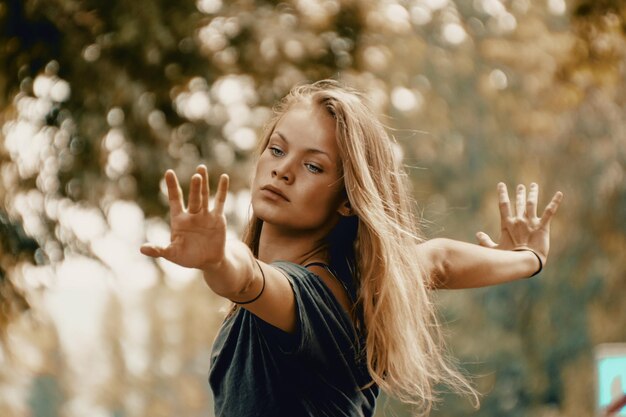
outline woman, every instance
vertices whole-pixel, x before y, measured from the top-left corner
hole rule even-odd
[[[329,80],[295,88],[279,103],[263,137],[252,187],[252,216],[243,241],[226,241],[226,223],[223,213],[229,177],[221,175],[213,207],[210,211],[207,169],[201,165],[191,179],[188,208],[184,208],[180,187],[172,170],[165,172],[171,211],[171,242],[168,247],[142,246],[142,253],[202,270],[206,282],[214,292],[233,301],[234,307],[224,322],[214,343],[209,381],[214,394],[216,416],[372,416],[379,388],[403,401],[414,403],[427,412],[435,397],[433,386],[442,382],[461,392],[475,393],[446,358],[430,295],[433,288],[468,288],[502,283],[538,274],[548,257],[550,221],[563,196],[557,192],[540,219],[536,216],[538,185],[531,184],[527,199],[524,185],[518,186],[515,213],[511,211],[505,184],[498,184],[502,225],[501,242],[496,245],[485,233],[477,234],[480,246],[441,238],[424,241],[420,233],[405,172],[394,158],[393,143],[360,94]]]

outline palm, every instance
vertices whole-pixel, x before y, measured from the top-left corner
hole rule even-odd
[[[207,263],[212,263],[219,262],[223,256],[223,251],[226,234],[226,222],[223,216],[217,217],[206,213],[193,214],[185,213],[171,219],[171,242],[169,246],[170,252],[167,258],[171,261],[183,266],[193,268],[200,268]]]
[[[506,184],[500,183],[498,185],[501,220],[501,235],[499,244],[494,243],[487,235],[481,232],[477,234],[479,243],[483,246],[505,250],[513,250],[519,248],[531,248],[541,256],[545,263],[549,250],[550,221],[557,210],[563,195],[558,191],[545,209],[541,217],[537,217],[538,184],[533,183],[530,187],[528,199],[526,197],[526,188],[522,185],[518,185],[515,204],[516,213],[513,215],[510,205]]]
[[[214,210],[209,210],[209,200],[208,177],[205,166],[201,166],[192,178],[189,195],[189,204],[187,209],[184,208],[181,190],[176,177],[172,171],[168,171],[165,176],[168,189],[171,221],[171,233],[170,242],[167,247],[159,247],[152,245],[143,245],[141,251],[146,255],[154,257],[161,257],[185,267],[201,269],[206,266],[220,262],[223,258],[226,238],[226,221],[223,212],[223,208],[228,187],[228,177],[224,175],[220,178]]]

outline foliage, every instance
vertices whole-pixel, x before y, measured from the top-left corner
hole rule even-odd
[[[191,415],[208,411],[204,374],[212,335],[219,322],[217,303],[196,281],[184,286],[169,285],[167,266],[127,270],[159,272],[157,281],[131,301],[107,291],[107,320],[98,322],[112,370],[86,395],[71,376],[79,361],[69,356],[61,326],[45,305],[64,272],[78,255],[106,268],[106,281],[119,284],[111,276],[140,281],[99,249],[110,232],[121,233],[115,219],[121,206],[136,213],[142,240],[167,212],[161,179],[166,168],[173,168],[186,182],[198,163],[206,163],[213,179],[226,170],[233,183],[229,222],[235,232],[245,220],[245,200],[255,136],[268,118],[270,106],[297,82],[334,76],[365,90],[397,139],[415,187],[415,196],[425,216],[425,234],[471,240],[478,228],[487,231],[499,228],[494,184],[539,181],[544,197],[559,189],[566,193],[563,208],[555,220],[550,261],[542,278],[499,287],[441,295],[442,314],[448,322],[452,350],[476,377],[477,386],[486,393],[480,415],[589,415],[594,405],[587,399],[593,373],[592,350],[597,343],[625,340],[624,281],[626,241],[625,133],[626,7],[623,1],[423,1],[252,1],[144,2],[56,0],[0,1],[0,121],[3,126],[0,147],[0,193],[7,215],[0,211],[0,267],[7,271],[0,302],[13,302],[18,312],[30,303],[44,330],[36,333],[14,313],[0,322],[17,321],[23,340],[32,340],[43,358],[36,367],[62,380],[68,416],[98,407],[120,415]],[[140,311],[149,318],[148,371],[135,372],[126,345],[133,339],[125,325]],[[464,401],[448,396],[434,415],[466,415],[472,412]],[[19,359],[0,373],[0,385],[11,384],[22,369]],[[27,414],[23,407],[0,398],[0,411],[15,415]],[[35,382],[33,390],[59,390],[46,382]],[[165,387],[177,386],[177,392],[164,395]],[[123,390],[140,394],[125,399]],[[80,216],[89,216],[87,222],[75,223]]]

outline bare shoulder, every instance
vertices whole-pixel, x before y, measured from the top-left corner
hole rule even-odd
[[[269,264],[259,261],[258,264],[260,268],[256,268],[254,278],[249,286],[233,301],[244,301],[238,304],[266,322],[288,333],[293,333],[296,329],[296,310],[295,295],[288,279],[283,271]],[[308,269],[320,277],[347,313],[351,310],[352,305],[349,297],[342,285],[327,269],[321,266],[310,266]],[[254,300],[253,302],[245,303],[249,300]]]
[[[313,265],[306,268],[313,272],[321,278],[322,280],[331,291],[336,299],[346,312],[348,315],[352,307],[352,304],[348,295],[345,289],[338,280],[338,278],[334,277],[327,269],[321,266],[317,265]]]

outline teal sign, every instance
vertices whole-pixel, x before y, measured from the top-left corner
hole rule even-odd
[[[596,349],[597,391],[597,405],[599,410],[604,410],[606,407],[620,398],[626,393],[626,344],[606,344],[604,345],[599,345]],[[626,416],[626,408],[622,408],[620,412],[612,415],[615,416]]]

